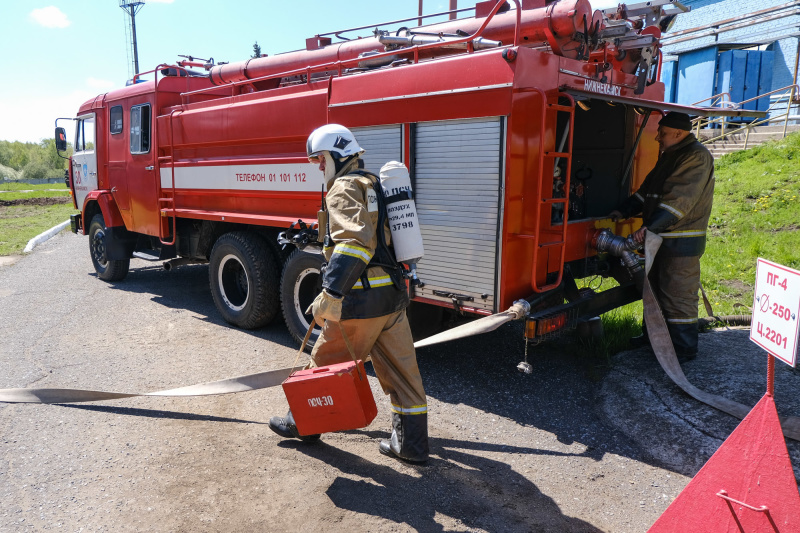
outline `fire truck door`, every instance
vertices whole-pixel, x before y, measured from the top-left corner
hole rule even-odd
[[[108,155],[108,177],[110,190],[123,218],[126,227],[133,228],[133,223],[130,212],[130,204],[127,179],[127,163],[129,148],[124,128],[124,112],[122,104],[109,108],[109,133],[107,137]]]
[[[95,147],[96,143],[95,134],[95,117],[94,112],[77,118],[76,123],[75,149],[72,159],[74,187],[77,205],[81,208],[89,192],[97,189],[97,161]]]
[[[127,175],[128,193],[133,224],[132,230],[137,232],[155,236],[159,235],[158,189],[157,184],[158,174],[155,167],[152,127],[152,106],[148,103],[135,105],[130,108],[129,139],[130,162],[127,169]]]

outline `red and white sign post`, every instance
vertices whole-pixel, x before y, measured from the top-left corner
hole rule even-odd
[[[800,497],[774,400],[774,359],[778,358],[795,367],[797,355],[798,326],[800,315],[800,272],[760,258],[758,258],[750,339],[768,352],[767,392],[740,424],[650,529],[648,533],[672,533],[676,531],[702,531],[710,533],[738,533],[744,531],[797,532],[800,513]]]
[[[794,367],[797,359],[798,334],[800,330],[800,272],[766,260],[759,257],[757,266],[750,339],[775,357]]]

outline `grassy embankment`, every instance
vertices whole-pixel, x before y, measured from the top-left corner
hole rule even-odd
[[[53,205],[0,205],[0,256],[20,254],[29,240],[44,231],[69,219],[69,215],[76,212],[70,199],[66,202]],[[64,197],[69,198],[69,190],[62,184],[31,185],[11,182],[0,182],[0,202],[27,199],[53,197]]]
[[[800,269],[800,215],[797,210],[800,203],[800,133],[795,133],[782,140],[769,142],[749,150],[726,155],[716,161],[716,181],[714,203],[709,228],[707,248],[701,262],[702,274],[701,281],[716,315],[751,314],[748,308],[752,305],[757,257],[761,257],[795,269]],[[639,333],[642,314],[641,301],[603,315],[605,338],[594,346],[594,350],[607,355],[626,348],[628,338]],[[705,309],[700,301],[700,316],[706,316]]]

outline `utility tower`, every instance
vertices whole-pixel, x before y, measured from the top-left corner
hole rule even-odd
[[[119,0],[119,7],[129,15],[130,19],[130,38],[129,45],[131,46],[133,59],[133,76],[139,73],[138,53],[137,44],[136,31],[135,16],[146,2],[143,0]]]

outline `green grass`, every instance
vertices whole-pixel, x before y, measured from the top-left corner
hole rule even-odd
[[[13,181],[8,181],[0,180],[0,191],[40,190],[55,189],[68,191],[66,185],[62,182],[51,184],[40,184],[34,185]]]
[[[77,212],[70,203],[47,206],[16,206],[0,207],[0,256],[15,254],[21,253],[29,240],[39,234],[69,219],[69,215]]]
[[[0,200],[11,200],[31,198],[54,197],[69,197],[69,191],[65,189],[62,191],[50,191],[46,190],[42,191],[20,192],[0,192]]]
[[[795,133],[782,140],[769,142],[750,150],[738,152],[720,158],[716,165],[716,183],[714,205],[710,222],[708,247],[701,261],[703,284],[716,314],[749,314],[749,311],[735,305],[752,306],[757,257],[761,257],[795,269],[800,269],[800,217],[797,212],[800,201],[800,133]]]

